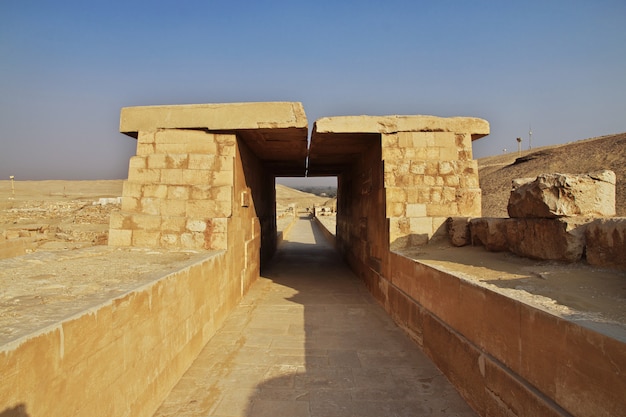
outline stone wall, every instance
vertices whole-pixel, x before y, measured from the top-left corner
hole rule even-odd
[[[622,373],[626,366],[626,351],[624,343],[533,307],[447,272],[394,253],[389,260],[390,266],[382,276],[371,271],[363,276],[371,292],[403,328],[409,333],[453,383],[474,409],[482,416],[565,416],[606,417],[619,415],[626,407],[626,382]]]
[[[366,149],[348,170],[338,176],[337,227],[337,246],[340,252],[346,256],[353,269],[359,269],[362,263],[378,271],[381,267],[383,257],[388,247],[388,238],[387,223],[384,211],[384,199],[383,176],[380,145],[380,139],[369,138]]]
[[[479,186],[477,161],[472,160],[471,134],[460,132],[401,132],[383,135],[382,155],[384,162],[387,214],[390,224],[390,241],[392,249],[425,244],[435,236],[445,233],[444,223],[448,217],[462,215],[480,216],[481,210],[481,192]]]
[[[206,258],[186,268],[162,275],[152,282],[3,347],[0,351],[0,370],[2,377],[0,388],[0,405],[14,411],[16,416],[78,416],[92,417],[118,416],[149,417],[155,412],[164,397],[177,382],[240,299],[241,289],[239,280],[232,280],[232,261],[225,252],[207,253]]]
[[[227,223],[233,212],[234,163],[236,148],[236,136],[210,133],[197,130],[171,129],[161,129],[154,132],[138,132],[137,155],[130,159],[128,180],[124,183],[122,205],[122,211],[111,215],[109,245],[117,246],[170,247],[213,250],[227,248]]]

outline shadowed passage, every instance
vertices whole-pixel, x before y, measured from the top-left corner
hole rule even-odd
[[[359,279],[352,273],[310,218],[299,218],[271,262],[238,307],[231,314],[223,327],[209,342],[194,363],[165,400],[155,416],[238,416],[255,417],[280,415],[321,417],[344,416],[476,416],[442,374],[434,365],[375,302]]]

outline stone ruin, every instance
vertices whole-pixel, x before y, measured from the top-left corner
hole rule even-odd
[[[0,351],[0,414],[19,412],[20,405],[27,405],[32,415],[52,415],[149,417],[260,275],[260,266],[276,249],[275,177],[284,176],[338,176],[336,248],[376,300],[437,365],[479,415],[586,417],[619,415],[625,408],[626,332],[620,329],[609,332],[551,313],[445,267],[407,256],[403,251],[445,236],[447,224],[454,245],[481,244],[492,250],[507,250],[525,256],[569,261],[584,258],[591,263],[624,267],[624,220],[612,217],[602,204],[582,204],[579,195],[610,196],[616,180],[608,173],[576,177],[548,176],[534,182],[517,182],[511,219],[482,219],[477,163],[472,156],[472,141],[490,133],[486,120],[464,117],[442,118],[430,116],[352,116],[323,118],[315,122],[309,146],[307,121],[301,103],[232,103],[176,106],[133,107],[121,109],[120,131],[137,139],[137,153],[130,159],[128,180],[124,184],[121,211],[110,217],[109,252],[98,255],[103,262],[124,253],[137,263],[133,250],[140,246],[154,253],[192,252],[196,255],[181,267],[165,271],[138,286],[7,343]]]
[[[575,262],[585,259],[590,265],[626,269],[626,218],[615,218],[615,191],[616,177],[614,171],[605,170],[586,174],[544,174],[534,178],[517,179],[513,181],[511,194],[507,208],[510,218],[457,218],[448,220],[448,228],[452,245],[459,246],[470,244],[483,246],[490,251],[509,251],[518,255],[536,259]]]

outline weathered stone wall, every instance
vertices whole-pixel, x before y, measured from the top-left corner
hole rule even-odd
[[[369,143],[365,150],[350,168],[350,170],[343,173],[338,177],[337,228],[337,247],[356,271],[364,267],[380,271],[383,256],[387,253],[388,245],[387,222],[384,211],[384,194],[380,139],[368,138]]]
[[[124,183],[122,205],[122,211],[111,216],[109,244],[115,246],[170,247],[213,250],[227,248],[227,224],[233,209],[234,163],[236,149],[236,136],[210,133],[199,130],[171,129],[162,129],[152,132],[138,132],[137,155],[130,159],[128,180]]]
[[[95,417],[116,416],[149,417],[155,412],[164,397],[177,382],[240,299],[241,289],[239,280],[232,280],[232,261],[225,252],[212,252],[203,260],[184,269],[167,274],[150,283],[4,347],[0,351],[0,372],[2,376],[0,387],[0,408],[21,409],[29,416],[76,416]]]
[[[444,223],[448,217],[462,215],[479,216],[481,212],[481,192],[479,186],[477,161],[472,160],[471,132],[435,132],[411,131],[386,134],[382,136],[382,156],[384,163],[387,215],[389,219],[391,249],[426,244],[432,238],[445,232]]]

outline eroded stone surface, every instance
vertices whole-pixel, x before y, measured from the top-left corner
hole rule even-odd
[[[472,244],[482,246],[491,251],[510,251],[521,256],[537,259],[554,260],[573,262],[581,260],[585,246],[585,227],[592,219],[584,218],[536,219],[530,218],[526,219],[504,218],[478,218],[470,220],[470,232]]]
[[[471,236],[469,224],[471,218],[463,217],[452,217],[447,219],[446,223],[448,234],[449,239],[452,245],[458,247],[467,245],[471,243]]]
[[[494,251],[504,251],[508,250],[508,243],[506,229],[506,219],[498,218],[476,218],[470,220],[470,234],[472,244],[476,246],[484,246],[487,250]]]
[[[587,244],[586,257],[589,264],[598,266],[609,267],[616,267],[620,269],[626,269],[626,218],[612,218],[610,219],[597,219],[587,226],[585,235]]]
[[[585,235],[584,231],[590,219],[572,218],[562,218],[560,219],[509,219],[505,221],[506,238],[510,251],[519,255],[536,259],[540,259],[576,262],[581,260],[585,246]]]
[[[513,181],[513,185],[507,209],[510,217],[515,218],[555,218],[567,216],[615,216],[615,190],[616,178],[614,172],[607,170],[592,173],[576,175],[570,174],[543,174],[534,179],[521,179]]]

